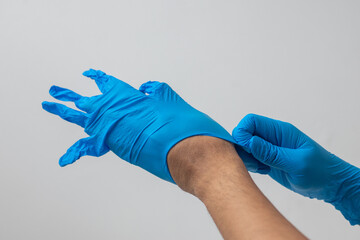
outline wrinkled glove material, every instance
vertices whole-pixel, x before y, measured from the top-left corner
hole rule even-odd
[[[42,106],[45,110],[82,127],[89,136],[76,142],[59,160],[60,167],[73,163],[81,157],[87,155],[99,157],[111,150],[119,157],[150,172],[159,177],[170,182],[174,183],[167,165],[167,155],[172,146],[186,138],[197,135],[204,135],[216,137],[235,143],[231,135],[222,127],[208,116],[192,107],[187,103],[173,90],[165,83],[150,81],[142,84],[139,91],[128,84],[99,70],[90,69],[82,74],[94,80],[103,94],[91,97],[86,97],[67,89],[56,86],[50,88],[50,95],[61,101],[72,101],[81,111],[75,110],[62,104],[51,102],[43,102]],[[237,149],[243,156],[248,168],[257,169],[261,164],[241,149]]]

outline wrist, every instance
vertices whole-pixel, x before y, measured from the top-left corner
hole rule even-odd
[[[169,152],[167,160],[170,173],[175,182],[181,189],[194,195],[204,202],[209,197],[210,193],[218,192],[220,185],[224,182],[234,181],[239,178],[241,174],[248,174],[244,165],[237,153],[232,143],[226,141],[218,138],[206,136],[195,136],[193,137],[187,138],[175,145]]]

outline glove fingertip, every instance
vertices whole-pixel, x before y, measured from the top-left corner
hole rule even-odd
[[[44,101],[42,103],[42,107],[44,110],[49,112],[52,113],[52,107],[53,103],[52,102]]]
[[[60,158],[59,163],[60,168],[61,167],[64,167],[68,164],[65,164]]]
[[[143,92],[144,93],[145,93],[147,86],[146,87],[147,82],[145,83],[144,83],[139,87],[139,91]]]
[[[249,143],[251,139],[252,135],[249,135],[246,131],[242,131],[244,130],[238,127],[235,127],[232,132],[232,135],[236,143],[242,147],[246,152],[251,153],[251,150],[249,146],[250,145]]]
[[[83,72],[82,74],[83,76],[90,77],[95,75],[96,70],[95,70],[91,68],[90,69]]]
[[[155,84],[156,85],[160,82],[156,81],[148,81],[144,83],[140,86],[139,90],[142,92],[145,92],[148,93],[153,91],[150,89],[153,89]]]
[[[43,101],[42,103],[42,107],[44,110],[48,102],[47,101]]]
[[[238,138],[240,130],[239,131],[239,127],[235,127],[232,131],[232,135],[236,141],[237,137]]]
[[[90,69],[83,72],[83,74],[84,76],[89,77],[95,80],[97,78],[98,78],[102,77],[106,75],[106,73],[100,70],[96,70],[91,68]]]
[[[70,158],[66,156],[66,154],[59,159],[59,163],[60,167],[64,167],[68,165],[73,163],[74,162],[76,161],[69,159]]]
[[[58,86],[54,85],[52,85],[49,90],[49,94],[52,96],[56,93],[59,88]]]
[[[232,132],[232,136],[236,139],[243,139],[245,137],[252,136],[252,135],[247,129],[240,126],[240,123],[238,126],[234,128]]]
[[[72,147],[70,148],[69,148],[65,154],[59,159],[59,164],[62,168],[63,167],[70,164],[74,163],[79,157],[77,157],[73,154],[77,154],[76,153]]]

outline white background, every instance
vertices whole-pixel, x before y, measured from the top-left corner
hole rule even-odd
[[[101,158],[85,157],[74,164],[64,168],[58,167],[58,159],[75,141],[86,136],[82,129],[42,110],[41,105],[42,100],[52,100],[48,94],[49,87],[54,84],[66,87],[85,95],[99,94],[95,83],[80,74],[89,68],[100,69],[125,81],[136,87],[148,80],[168,82],[186,101],[212,117],[230,131],[244,115],[251,112],[291,122],[329,150],[356,166],[360,166],[359,152],[360,116],[360,0],[308,0],[302,1],[276,0],[222,1],[196,0],[176,1],[172,0],[132,1],[60,1],[0,0],[0,239],[222,239],[203,204],[194,197],[109,153]],[[280,211],[300,230],[312,239],[360,239],[360,227],[353,227],[330,205],[300,196],[282,187],[266,176],[252,175],[259,187]]]

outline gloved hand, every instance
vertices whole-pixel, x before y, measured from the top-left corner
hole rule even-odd
[[[232,136],[217,123],[205,114],[193,108],[165,83],[151,82],[144,83],[138,91],[126,83],[102,72],[90,69],[82,75],[92,78],[96,83],[103,94],[91,97],[84,97],[70,90],[54,86],[50,90],[50,94],[58,100],[74,102],[77,107],[85,112],[78,111],[57,103],[43,102],[42,106],[46,111],[55,114],[68,121],[80,125],[90,137],[78,140],[59,160],[60,166],[65,166],[74,162],[82,156],[88,155],[93,156],[101,156],[111,150],[119,157],[150,172],[163,179],[174,183],[167,165],[167,153],[176,143],[188,137],[196,135],[206,135],[220,138],[234,143]],[[260,164],[244,152],[240,151],[251,168],[257,168]]]
[[[271,168],[269,175],[275,180],[287,188],[293,191],[308,197],[323,200],[334,205],[352,225],[360,224],[360,169],[344,161],[326,150],[291,124],[253,114],[249,114],[241,120],[237,127],[234,129],[232,134],[237,143],[241,146],[254,157]]]

